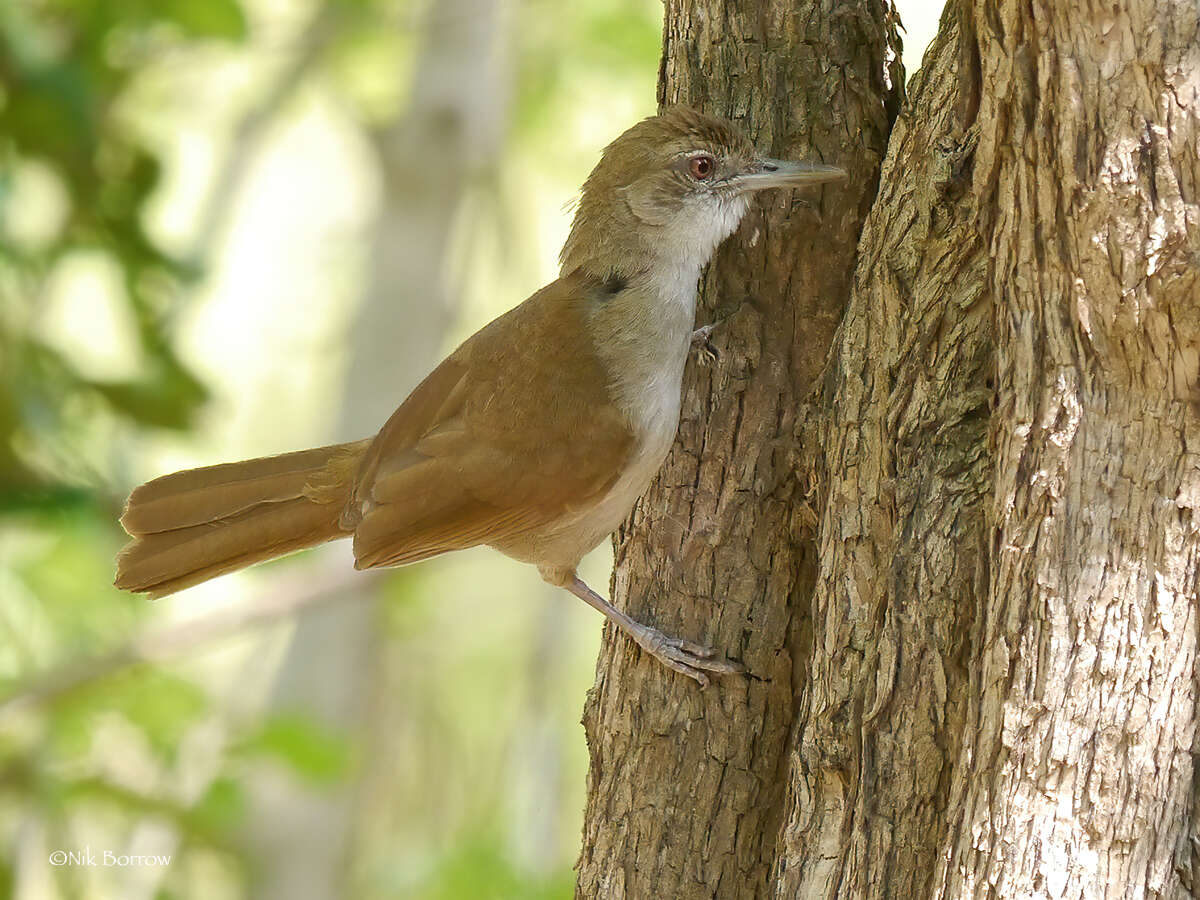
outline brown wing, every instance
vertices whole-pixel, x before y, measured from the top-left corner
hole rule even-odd
[[[589,303],[596,302],[589,284],[576,276],[558,280],[471,337],[430,375],[391,417],[366,453],[343,524],[355,529],[354,548],[357,568],[400,564],[483,543],[502,543],[522,533],[535,531],[573,508],[584,507],[607,491],[622,471],[635,442],[627,421],[608,393],[606,374],[583,324]]]

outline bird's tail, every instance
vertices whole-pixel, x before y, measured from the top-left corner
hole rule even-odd
[[[119,588],[160,597],[241,568],[348,535],[337,523],[351,492],[358,466],[370,440],[355,442],[179,472],[152,480],[132,491],[120,522],[133,539],[118,554],[115,585]]]

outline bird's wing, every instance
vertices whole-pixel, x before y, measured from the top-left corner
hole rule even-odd
[[[583,508],[604,494],[619,477],[636,442],[627,419],[609,395],[606,375],[583,322],[590,296],[588,284],[573,276],[553,283],[469,339],[425,379],[385,425],[366,453],[343,524],[354,529],[354,549],[357,568],[400,564],[483,543],[501,543],[546,525],[575,508]]]

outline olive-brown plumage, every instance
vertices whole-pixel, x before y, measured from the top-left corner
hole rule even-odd
[[[133,490],[121,521],[133,539],[118,556],[116,586],[158,597],[242,567],[334,539],[352,537],[357,568],[399,565],[483,543],[538,567],[545,580],[568,589],[615,620],[638,644],[672,668],[706,684],[706,672],[733,672],[740,668],[698,644],[672,638],[631,619],[588,588],[574,573],[580,558],[615,529],[660,467],[677,429],[683,367],[692,342],[696,285],[702,266],[742,217],[755,189],[822,183],[843,176],[836,168],[763,159],[732,124],[678,107],[632,127],[609,146],[584,186],[571,233],[563,249],[561,277],[469,338],[420,384],[372,439],[166,475]]]

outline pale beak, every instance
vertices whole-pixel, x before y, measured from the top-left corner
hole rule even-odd
[[[748,192],[771,188],[798,187],[821,184],[847,178],[847,173],[841,168],[819,164],[771,159],[761,159],[759,170],[735,176],[732,180],[740,192]]]

